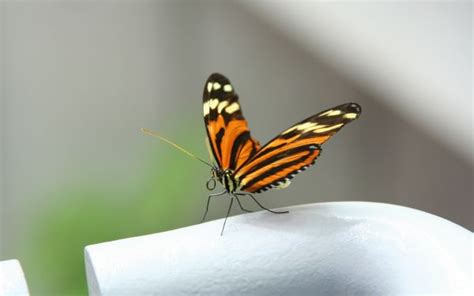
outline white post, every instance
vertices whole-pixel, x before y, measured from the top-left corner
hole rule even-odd
[[[90,295],[298,295],[337,295],[348,294],[371,295],[442,294],[464,294],[473,295],[472,278],[473,235],[470,231],[439,217],[418,210],[387,204],[360,202],[336,202],[289,207],[290,213],[278,215],[262,212],[235,216],[228,219],[225,234],[221,236],[222,219],[189,227],[166,232],[88,246],[85,250],[87,279]]]
[[[29,294],[27,284],[20,264],[18,260],[7,260],[5,261],[0,261],[0,295],[5,296],[28,296]]]

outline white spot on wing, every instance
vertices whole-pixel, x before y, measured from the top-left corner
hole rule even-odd
[[[221,88],[221,85],[217,82],[216,81],[213,85],[213,89],[216,90],[217,90]]]
[[[208,82],[207,87],[207,91],[210,93],[212,91],[213,83],[212,82]]]
[[[282,134],[286,134],[296,129],[297,127],[298,126],[293,126],[295,127],[292,127],[283,132]]]
[[[278,181],[278,185],[276,187],[279,189],[283,189],[289,186],[291,182],[292,181],[290,181],[287,179],[283,180],[285,181],[279,182]]]
[[[229,106],[226,109],[225,107],[225,111],[229,114],[231,114],[239,110],[240,108],[239,104],[235,102],[233,103]]]
[[[208,115],[210,110],[209,109],[209,101],[206,101],[203,105],[203,110],[204,116]]]
[[[232,92],[233,90],[233,89],[232,85],[228,84],[226,84],[225,86],[224,84],[223,90],[226,92]]]
[[[349,119],[353,119],[357,118],[358,114],[356,113],[346,113],[348,114],[344,114],[343,117]]]
[[[308,132],[315,129],[319,127],[318,124],[319,123],[311,122],[306,122],[292,127],[282,133],[282,134],[286,134],[296,129],[297,130],[304,132],[302,133]]]
[[[315,130],[314,129],[314,133],[322,133],[335,129],[342,127],[345,124],[341,123],[336,125],[335,125],[324,128],[319,128]]]
[[[209,104],[209,105],[211,109],[215,109],[217,106],[219,102],[220,101],[216,98],[212,99],[210,99]]]
[[[329,110],[325,112],[320,115],[319,116],[319,117],[326,116],[334,116],[339,115],[343,112],[340,110]]]
[[[228,101],[223,101],[219,103],[218,106],[218,113],[222,113],[222,110],[228,105]]]

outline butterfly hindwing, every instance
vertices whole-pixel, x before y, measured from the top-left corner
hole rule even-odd
[[[265,145],[256,153],[238,168],[234,175],[235,179],[239,182],[240,190],[253,193],[264,191],[270,188],[282,188],[289,185],[289,181],[296,174],[313,164],[321,152],[321,145],[348,123],[358,118],[362,109],[357,103],[347,103],[321,112],[310,117],[294,125],[281,133]]]
[[[247,122],[243,116],[240,104],[238,100],[238,96],[229,80],[224,76],[215,72],[208,79],[205,85],[203,95],[203,112],[210,149],[217,165],[222,169],[230,169],[234,170],[245,162],[256,153],[260,146],[258,142],[251,137]]]

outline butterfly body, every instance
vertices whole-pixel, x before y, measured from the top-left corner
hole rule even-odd
[[[239,188],[239,184],[235,179],[234,175],[234,171],[230,169],[223,170],[217,167],[214,167],[211,173],[213,178],[214,178],[225,188],[226,192],[231,194],[235,193],[238,189]]]

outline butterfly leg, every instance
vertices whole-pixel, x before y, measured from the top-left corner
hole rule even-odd
[[[227,214],[224,221],[221,232],[221,236],[223,235],[227,219],[230,213],[233,203],[234,198],[232,197],[230,202],[229,209],[228,208]]]
[[[253,211],[245,209],[242,205],[242,204],[238,196],[234,195],[234,196],[236,199],[239,205],[239,206],[242,211],[250,213],[253,212]]]
[[[207,215],[209,208],[211,198],[214,197],[222,195],[226,193],[226,191],[225,191],[218,193],[214,194],[210,194],[208,197],[206,208],[205,212],[202,219],[200,223],[204,222],[205,219]]]
[[[289,213],[289,211],[274,211],[267,208],[262,205],[252,194],[248,193],[236,193],[236,195],[240,195],[245,196],[245,195],[249,196],[256,202],[259,207],[269,212],[276,214],[282,214]]]

